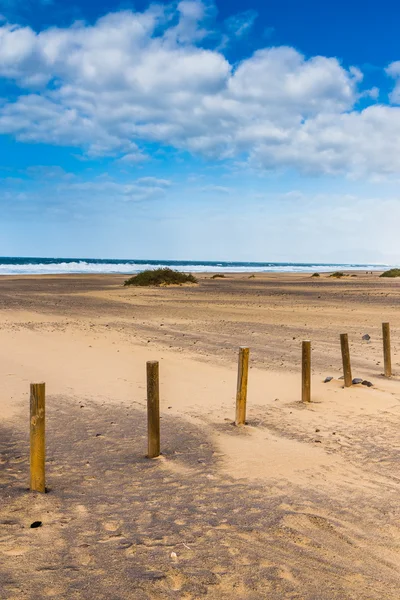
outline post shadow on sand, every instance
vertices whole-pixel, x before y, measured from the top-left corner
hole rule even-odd
[[[48,478],[51,494],[26,494],[28,475],[28,441],[22,416],[16,429],[2,427],[0,431],[3,455],[2,508],[5,520],[13,520],[12,533],[5,551],[29,545],[30,551],[16,558],[6,555],[0,573],[4,589],[21,588],[29,599],[39,598],[44,588],[54,586],[70,599],[110,598],[114,600],[193,597],[233,598],[238,589],[250,599],[266,597],[277,600],[287,596],[326,599],[346,597],[348,580],[354,572],[354,561],[358,560],[360,598],[377,599],[393,588],[397,575],[388,566],[378,565],[383,575],[379,583],[374,576],[377,561],[358,544],[336,532],[335,520],[327,521],[318,514],[318,505],[330,506],[333,514],[338,510],[334,499],[321,498],[317,490],[298,490],[286,482],[269,487],[234,480],[220,473],[216,445],[205,427],[197,427],[176,416],[162,415],[163,459],[146,460],[146,419],[144,410],[115,404],[104,405],[62,396],[48,397]],[[353,508],[356,521],[364,507],[362,502]],[[35,520],[42,520],[42,527],[32,530],[27,526]],[[298,525],[286,526],[288,517]],[[171,552],[177,553],[177,561],[171,559]],[[241,429],[230,428],[242,436]]]

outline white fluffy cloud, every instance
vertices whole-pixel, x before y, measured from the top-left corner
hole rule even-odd
[[[158,143],[215,158],[245,158],[264,168],[293,168],[308,172],[343,172],[358,175],[366,173],[392,174],[400,172],[400,107],[375,105],[360,110],[356,109],[358,99],[366,93],[359,90],[363,74],[356,68],[345,69],[337,59],[318,56],[307,58],[291,47],[262,48],[235,66],[230,64],[221,52],[201,47],[207,32],[205,25],[208,8],[199,0],[185,0],[176,5],[154,5],[144,12],[123,11],[107,15],[92,25],[80,23],[65,29],[54,27],[37,33],[28,27],[5,24],[0,28],[0,76],[14,83],[18,92],[13,100],[0,101],[0,132],[10,134],[23,141],[38,141],[81,148],[90,155],[109,155],[118,157],[125,165],[147,159],[140,147],[145,142]],[[400,67],[395,63],[387,69],[390,75],[400,82]],[[400,99],[400,84],[396,84],[391,100],[395,103]]]

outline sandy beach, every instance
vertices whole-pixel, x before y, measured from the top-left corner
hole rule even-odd
[[[50,598],[82,599],[212,599],[397,600],[400,586],[399,465],[400,367],[400,280],[380,279],[378,273],[359,272],[337,280],[324,273],[316,279],[307,274],[236,274],[213,280],[209,274],[199,275],[199,285],[164,288],[123,288],[124,275],[6,276],[0,277],[0,442],[0,598],[15,600]],[[29,382],[46,382],[47,438],[47,494],[29,493]],[[161,458],[146,459],[146,363],[149,359],[160,361],[161,409]],[[238,346],[250,347],[247,427],[234,427]],[[312,341],[312,404],[301,404],[301,340]],[[339,334],[349,334],[353,374],[374,384],[343,388]],[[393,378],[384,378],[381,325],[385,321],[391,322]],[[42,521],[42,527],[30,529],[33,521]]]

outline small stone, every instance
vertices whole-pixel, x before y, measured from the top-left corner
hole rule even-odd
[[[329,376],[325,378],[324,383],[327,383],[333,380],[333,377],[331,376]]]
[[[42,521],[35,521],[31,523],[30,528],[37,528],[42,526]]]
[[[170,557],[175,563],[178,559],[177,554],[175,552],[171,552]]]
[[[344,378],[343,374],[342,376],[341,376],[337,379],[342,380],[344,379]]]
[[[320,432],[320,429],[317,428],[315,431],[316,433]]]
[[[322,443],[322,441],[320,440],[315,440],[315,443]]]
[[[362,336],[362,340],[369,341],[371,338],[369,334],[366,334]]]
[[[363,380],[360,378],[354,378],[352,381],[352,383],[353,385],[362,384]]]
[[[363,382],[362,380],[362,385],[364,385],[368,387],[372,387],[373,385],[370,381],[364,380]]]

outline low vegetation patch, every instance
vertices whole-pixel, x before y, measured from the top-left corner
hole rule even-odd
[[[345,275],[345,273],[338,271],[335,272],[330,275],[330,277],[339,278],[344,277]]]
[[[220,278],[224,278],[227,277],[223,274],[215,274],[210,278],[215,279]]]
[[[130,278],[124,282],[125,287],[131,285],[138,286],[150,286],[173,285],[181,285],[187,283],[197,283],[197,279],[192,274],[188,274],[171,269],[167,267],[165,268],[154,269],[145,270]]]
[[[400,277],[400,268],[393,268],[381,274],[380,277],[387,277],[389,278]]]
[[[378,276],[380,277],[400,277],[400,269],[389,269],[389,271],[385,271],[383,274]]]
[[[316,272],[317,273],[313,273],[312,276],[313,277],[320,277],[320,273]]]

